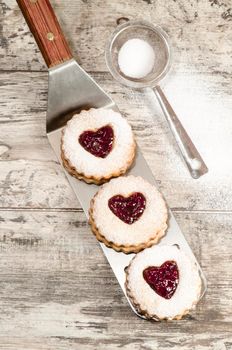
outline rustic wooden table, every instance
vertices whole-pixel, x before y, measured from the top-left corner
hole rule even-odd
[[[98,244],[89,229],[85,216],[68,183],[48,143],[45,132],[45,122],[47,91],[47,74],[44,62],[15,1],[11,0],[0,0],[1,11],[0,84],[1,119],[0,130],[0,349],[35,350],[102,349],[197,349],[232,350],[232,274],[231,270],[232,248],[232,156],[232,100],[231,96],[232,82],[232,0],[133,0],[54,0],[52,3],[73,51],[81,64],[113,97],[132,125],[138,141],[158,183],[208,279],[208,292],[192,316],[180,322],[164,323],[153,323],[139,319],[132,312]],[[209,167],[210,172],[199,180],[193,180],[184,166],[160,109],[152,96],[142,92],[135,92],[118,85],[107,72],[104,60],[104,47],[108,37],[116,25],[117,18],[123,17],[146,19],[159,24],[169,33],[174,49],[173,70],[165,82],[164,89],[179,116]]]

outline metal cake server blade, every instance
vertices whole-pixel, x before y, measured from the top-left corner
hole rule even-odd
[[[17,0],[18,3],[42,53],[49,69],[48,109],[47,110],[47,135],[50,143],[61,165],[60,149],[62,128],[75,112],[85,109],[92,108],[110,108],[119,111],[117,106],[113,101],[102,89],[79,65],[73,58],[61,30],[51,6],[49,0]],[[124,284],[125,282],[125,274],[124,269],[130,262],[134,254],[127,255],[123,253],[118,253],[111,249],[100,243],[102,249],[123,291],[127,297]],[[206,289],[206,281],[202,272],[192,252],[174,218],[170,210],[169,228],[166,235],[162,240],[160,244],[176,244],[195,260],[201,274],[203,283],[202,296]],[[66,175],[73,190],[81,204],[87,217],[90,201],[99,188],[97,185],[89,185],[72,177],[65,171]],[[155,184],[155,180],[139,148],[137,149],[137,155],[134,167],[130,171],[131,174],[142,176],[151,183]],[[142,317],[131,304],[129,299],[127,298],[133,310],[138,316]]]

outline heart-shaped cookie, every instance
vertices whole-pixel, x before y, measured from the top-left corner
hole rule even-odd
[[[146,203],[146,199],[142,193],[136,192],[129,195],[131,196],[125,197],[121,195],[116,195],[110,198],[108,202],[108,205],[110,209],[119,219],[128,224],[132,224],[140,218],[143,213],[145,209]]]
[[[89,130],[83,132],[79,137],[79,142],[84,149],[93,155],[97,157],[104,158],[109,154],[112,149],[114,139],[114,135],[113,128],[109,125],[107,125],[95,131]]]
[[[178,267],[175,261],[166,261],[159,267],[151,266],[147,268],[143,271],[143,276],[145,280],[149,285],[157,294],[166,299],[170,299],[174,294],[178,285],[179,281],[179,274]]]

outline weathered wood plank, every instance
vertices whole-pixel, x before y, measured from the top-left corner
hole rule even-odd
[[[190,176],[181,159],[158,105],[152,95],[126,89],[113,82],[108,74],[94,74],[94,78],[109,92],[132,125],[138,141],[151,168],[170,206],[174,208],[181,208],[189,210],[232,210],[232,163],[229,158],[229,151],[232,147],[231,126],[231,115],[232,101],[228,91],[232,78],[227,76],[203,74],[196,72],[181,73],[177,78],[174,74],[166,85],[166,91],[173,105],[203,156],[209,168],[210,172],[199,180],[193,180]],[[2,112],[0,134],[0,207],[7,207],[50,208],[77,207],[77,202],[49,145],[45,133],[45,118],[47,87],[47,73],[39,73],[13,72],[0,74],[0,87]]]
[[[231,34],[231,0],[218,1],[208,0],[197,1],[193,0],[186,1],[182,0],[166,2],[162,0],[151,1],[139,0],[132,1],[126,0],[113,1],[109,0],[82,1],[70,0],[53,0],[52,3],[73,51],[85,69],[89,71],[105,71],[104,52],[106,41],[116,25],[117,19],[123,16],[129,17],[130,19],[143,18],[163,26],[169,34],[175,48],[175,66],[191,66],[201,71],[211,71],[232,73],[228,58],[231,54],[232,40]],[[43,60],[33,39],[14,0],[1,0],[0,4],[2,15],[1,27],[2,31],[2,43],[0,51],[1,58],[0,69],[29,70],[46,70]]]
[[[138,141],[163,193],[171,207],[175,209],[175,215],[202,267],[208,280],[208,291],[198,308],[187,320],[165,324],[155,324],[138,319],[131,311],[95,239],[90,232],[84,215],[66,180],[64,175],[50,148],[45,135],[45,118],[47,91],[47,76],[43,60],[14,0],[0,0],[0,94],[1,98],[0,159],[0,350],[103,349],[150,350],[157,349],[232,350],[231,288],[232,278],[230,265],[232,248],[232,239],[230,229],[232,222],[232,166],[230,151],[232,147],[231,122],[231,99],[232,73],[230,60],[232,49],[231,22],[231,0],[169,1],[155,0],[81,1],[69,0],[63,1],[51,0],[74,54],[86,70],[94,72],[93,76],[113,97],[132,125]],[[143,18],[159,24],[168,32],[174,47],[174,68],[165,84],[165,90],[180,118],[202,154],[210,170],[209,174],[197,181],[191,179],[180,158],[159,108],[152,95],[131,91],[117,85],[105,71],[104,52],[105,44],[116,23],[117,18],[122,17]]]
[[[29,348],[37,349],[40,345],[30,340],[32,336],[49,337],[41,349],[52,349],[56,345],[58,350],[68,345],[71,349],[78,345],[88,349],[102,348],[119,349],[139,349],[143,347],[148,350],[156,348],[165,349],[170,347],[177,349],[180,344],[186,349],[216,349],[215,344],[221,345],[220,349],[230,349],[232,342],[232,319],[229,311],[232,307],[231,288],[232,277],[229,263],[232,257],[232,238],[230,230],[232,219],[232,214],[176,213],[177,219],[202,266],[208,279],[208,292],[201,302],[196,312],[186,320],[179,322],[156,324],[141,320],[132,313],[94,237],[90,232],[84,214],[79,211],[19,211],[14,212],[10,211],[0,211],[0,343],[0,349],[13,349],[18,340],[20,350],[20,342],[16,337],[23,337]],[[1,337],[10,337],[14,333],[14,339],[6,338],[6,344]]]
[[[119,337],[117,338],[106,339],[103,341],[97,337],[93,338],[85,338],[84,341],[79,339],[78,336],[74,337],[35,337],[22,339],[22,337],[5,338],[5,337],[1,338],[0,350],[32,350],[67,350],[67,348],[70,350],[96,350],[100,348],[103,350],[118,350],[122,348],[126,350],[141,350],[139,349],[148,350],[165,350],[169,349],[178,350],[181,348],[183,350],[213,350],[217,349],[224,350],[232,350],[232,344],[230,334],[223,334],[217,331],[215,331],[211,339],[208,334],[197,335],[193,334],[188,336],[180,332],[166,334],[160,333],[158,337],[151,338],[149,334],[146,338],[134,337],[132,341],[130,338],[123,341]],[[151,330],[152,333],[160,331],[155,328]],[[116,334],[118,329],[113,329]],[[169,328],[168,324],[165,328]]]

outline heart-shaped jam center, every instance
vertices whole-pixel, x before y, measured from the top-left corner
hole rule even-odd
[[[79,137],[79,142],[84,149],[89,152],[93,155],[97,157],[104,158],[109,154],[112,149],[114,138],[114,133],[112,128],[109,124],[95,131],[89,130],[83,132]]]
[[[178,285],[179,279],[179,273],[177,265],[175,261],[166,261],[159,267],[150,266],[143,271],[143,276],[145,280],[149,285],[157,294],[166,299],[170,299],[173,295],[175,292]]]
[[[132,224],[140,218],[143,213],[145,209],[146,203],[146,199],[142,193],[136,192],[125,198],[123,195],[116,195],[110,198],[108,202],[108,205],[110,209],[119,219],[128,224]]]

